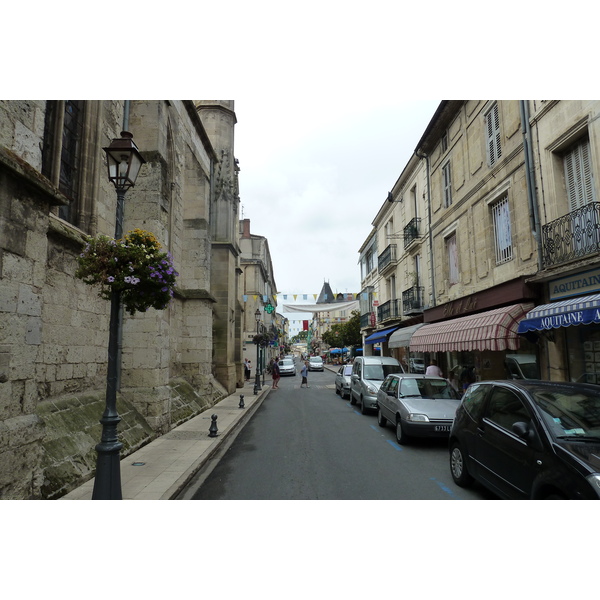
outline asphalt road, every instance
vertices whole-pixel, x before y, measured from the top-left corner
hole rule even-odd
[[[241,500],[327,499],[334,500],[387,499],[438,500],[491,498],[483,488],[462,489],[454,484],[449,471],[447,442],[437,440],[416,440],[409,445],[398,446],[392,427],[380,428],[375,415],[364,415],[335,393],[334,373],[326,371],[309,373],[309,389],[300,388],[301,377],[282,377],[278,390],[272,390],[263,404],[226,451],[210,473],[199,473],[180,495],[179,499]]]

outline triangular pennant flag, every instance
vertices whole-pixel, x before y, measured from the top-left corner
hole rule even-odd
[[[243,295],[243,301],[246,302],[247,302],[247,297],[248,299],[247,295]]]

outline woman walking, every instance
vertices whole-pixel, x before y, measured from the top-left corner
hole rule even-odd
[[[272,384],[272,389],[278,389],[278,384],[280,377],[280,372],[278,363],[279,362],[275,359],[274,358],[271,366],[272,378],[273,383]]]
[[[301,370],[302,381],[301,384],[300,389],[304,384],[308,389],[307,375],[308,377],[308,361],[305,361],[304,365]]]

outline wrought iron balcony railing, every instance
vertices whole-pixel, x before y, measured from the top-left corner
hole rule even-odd
[[[389,265],[396,261],[396,244],[390,244],[378,257],[378,273],[380,273],[386,269]]]
[[[591,202],[547,224],[542,227],[542,266],[545,268],[595,253],[600,252],[600,202]]]
[[[417,239],[420,237],[419,232],[421,218],[414,217],[403,229],[404,245],[405,250],[415,239]]]
[[[384,303],[378,307],[378,321],[382,322],[383,321],[393,318],[397,318],[401,317],[400,304],[398,299],[393,299]]]
[[[420,286],[414,286],[402,292],[402,306],[404,315],[422,313],[424,309],[424,287]]]
[[[370,327],[371,327],[371,312],[363,314],[360,317],[360,328],[362,329],[366,329]]]

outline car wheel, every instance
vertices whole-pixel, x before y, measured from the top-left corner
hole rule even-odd
[[[355,405],[356,404],[356,400],[351,391],[350,394],[350,403],[351,405]]]
[[[468,472],[466,464],[466,458],[460,445],[458,442],[453,442],[450,451],[450,467],[452,478],[457,485],[461,487],[467,487],[473,482],[473,478]]]
[[[336,388],[335,391],[336,395],[342,395],[337,385],[336,384]]]
[[[396,439],[398,443],[400,445],[408,443],[408,437],[405,432],[402,426],[401,418],[397,416],[396,429]]]
[[[381,428],[386,427],[387,421],[387,419],[383,416],[380,408],[378,408],[377,419],[378,424]]]
[[[364,415],[368,414],[368,412],[367,407],[366,409],[364,402],[364,400],[361,396],[361,414]]]

